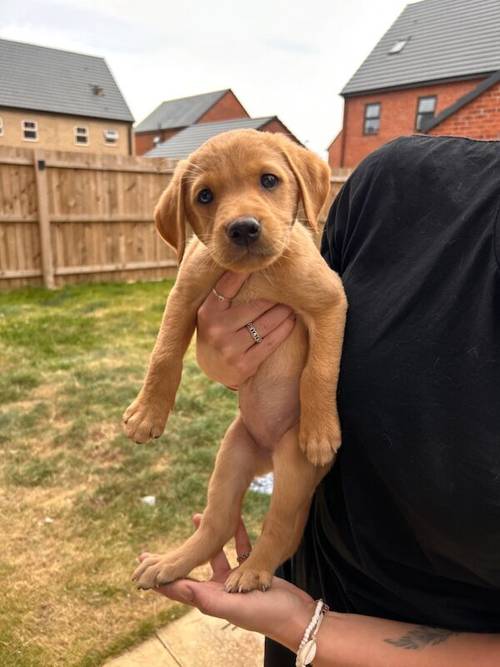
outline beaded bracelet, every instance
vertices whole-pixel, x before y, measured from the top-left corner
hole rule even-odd
[[[321,599],[316,602],[315,611],[305,631],[297,652],[296,667],[305,667],[313,662],[317,650],[316,639],[317,635],[324,617],[330,608]]]

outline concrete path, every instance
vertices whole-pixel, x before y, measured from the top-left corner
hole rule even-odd
[[[224,664],[233,667],[261,667],[263,662],[263,650],[264,640],[261,635],[238,629],[233,629],[223,620],[204,616],[196,609],[158,631],[159,637],[154,637],[119,657],[108,661],[104,667],[219,667]]]

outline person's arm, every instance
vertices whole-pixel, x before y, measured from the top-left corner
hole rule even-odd
[[[317,653],[313,667],[498,667],[500,663],[500,634],[456,633],[445,629],[420,626],[360,615],[329,612],[323,621],[317,637]],[[240,627],[263,634],[296,652],[314,611],[315,603],[308,594],[286,581],[275,577],[271,588],[268,592],[254,591],[247,593],[227,593],[224,589],[224,582],[231,570],[225,554],[221,551],[212,561],[213,577],[210,581],[202,582],[184,579],[155,590],[169,598],[196,607],[206,614],[222,618]],[[244,526],[241,521],[235,537],[237,553],[246,553],[252,548]],[[199,525],[201,515],[195,515],[195,525]]]
[[[422,626],[352,614],[329,613],[324,620],[319,632],[317,644],[318,649],[314,667],[483,667],[495,667],[500,665],[500,634],[457,633],[441,628]],[[288,648],[295,650],[295,638],[289,637]]]

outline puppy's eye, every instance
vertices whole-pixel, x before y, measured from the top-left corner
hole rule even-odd
[[[278,185],[279,181],[278,177],[273,174],[268,173],[261,175],[261,185],[266,189],[273,189]]]
[[[209,204],[213,201],[214,197],[213,192],[208,188],[204,188],[198,193],[197,197],[197,201],[202,204]]]

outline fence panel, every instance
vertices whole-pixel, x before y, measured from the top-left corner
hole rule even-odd
[[[0,147],[0,289],[43,284],[50,287],[68,283],[111,280],[116,281],[158,279],[175,274],[176,258],[156,232],[152,216],[155,204],[172,175],[174,163],[168,160],[124,156],[94,155],[24,148]],[[345,180],[345,175],[332,177],[332,200]]]

